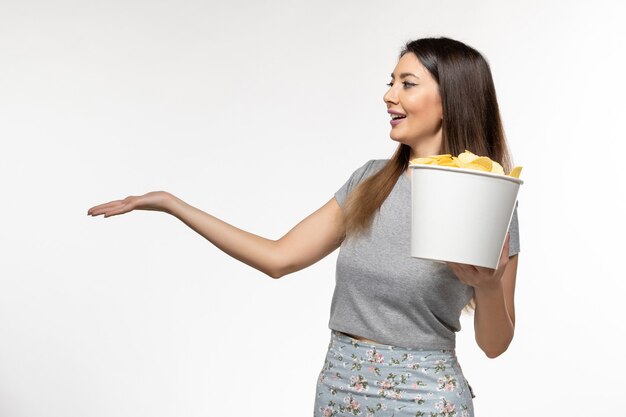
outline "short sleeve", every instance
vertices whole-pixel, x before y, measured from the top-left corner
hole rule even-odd
[[[509,257],[518,254],[520,251],[519,230],[518,217],[517,213],[518,201],[516,204],[512,217],[509,228],[510,237],[509,244]]]
[[[342,209],[349,194],[354,188],[364,177],[366,173],[370,168],[375,160],[370,160],[353,172],[349,179],[342,185],[340,189],[335,192],[335,198]]]

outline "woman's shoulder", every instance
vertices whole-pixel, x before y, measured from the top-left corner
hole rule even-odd
[[[352,182],[359,182],[363,179],[368,177],[374,174],[380,170],[389,160],[381,159],[371,159],[366,162],[359,167],[352,173],[351,178]]]
[[[390,160],[388,159],[373,159],[369,161],[371,161],[372,165],[375,169],[380,169],[387,164]]]
[[[373,173],[378,171],[384,167],[389,161],[389,159],[372,159],[368,161],[361,167],[364,169],[364,173],[367,174],[371,172]]]
[[[369,160],[353,171],[350,177],[344,186],[350,189],[357,184],[366,178],[378,172],[385,164],[389,160],[379,159],[372,159]]]

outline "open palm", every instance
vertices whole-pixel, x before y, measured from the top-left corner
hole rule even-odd
[[[171,196],[169,193],[162,191],[153,191],[140,196],[129,196],[121,200],[116,200],[112,201],[92,207],[88,210],[88,215],[95,216],[103,214],[105,218],[129,212],[135,210],[141,210],[164,211],[166,207],[167,202]]]

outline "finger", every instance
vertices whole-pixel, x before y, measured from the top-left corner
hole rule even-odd
[[[464,269],[464,265],[459,263],[451,262],[446,262],[451,269],[456,272],[457,271],[462,272]]]
[[[121,200],[117,200],[98,206],[92,210],[92,215],[97,215],[102,213],[107,212],[107,216],[111,210],[117,210],[123,207],[128,208],[127,211],[133,210],[135,207],[137,197],[133,196],[129,196]]]
[[[106,218],[121,214],[123,214],[117,211],[115,212],[109,212],[105,213],[103,217]]]
[[[478,267],[470,264],[459,264],[459,268],[466,273],[470,274],[474,274],[478,271]]]
[[[104,214],[109,215],[110,213],[111,212],[119,209],[125,205],[126,204],[120,201],[115,201],[117,202],[112,202],[97,209],[92,210],[90,214],[93,216],[98,216],[96,215]]]
[[[452,262],[445,262],[452,271],[455,276],[459,281],[464,283],[467,284],[464,279],[463,276],[463,272],[459,264]]]
[[[478,273],[483,275],[490,274],[494,273],[495,269],[493,268],[484,267],[480,266],[475,266],[476,270]]]
[[[455,275],[456,273],[458,277],[460,275],[467,276],[471,276],[475,275],[477,271],[476,267],[472,265],[459,263],[455,263]]]
[[[105,218],[110,217],[121,214],[131,211],[131,207],[129,205],[125,204],[123,206],[113,210],[108,210],[104,215]]]
[[[510,238],[510,233],[507,233],[507,234],[498,265],[498,268],[503,268],[507,263],[509,258]]]
[[[502,255],[507,257],[508,259],[508,255],[510,246],[510,234],[508,231],[505,240],[503,247],[503,251]]]
[[[97,211],[102,211],[100,210],[111,208],[109,207],[115,206],[121,203],[123,201],[121,200],[115,200],[110,202],[91,207],[88,211],[88,214],[92,214]]]

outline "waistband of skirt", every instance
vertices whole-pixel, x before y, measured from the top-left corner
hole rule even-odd
[[[356,339],[347,334],[337,330],[331,329],[331,337],[341,342],[353,345],[357,344],[360,346],[370,348],[375,348],[379,350],[393,350],[397,352],[407,351],[408,352],[443,352],[455,355],[456,353],[455,348],[445,347],[441,348],[429,347],[416,347],[408,348],[378,343],[373,343]]]

